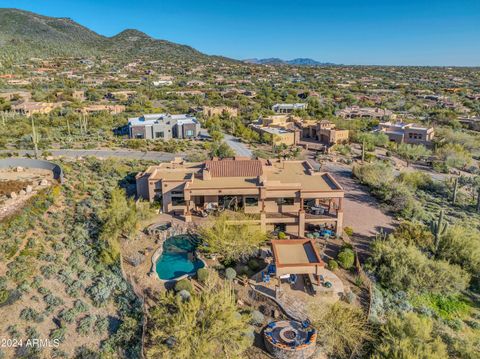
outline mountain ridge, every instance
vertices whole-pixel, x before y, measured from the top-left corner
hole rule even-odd
[[[109,37],[97,33],[67,17],[50,17],[23,10],[11,8],[0,8],[0,52],[5,52],[14,56],[27,57],[42,57],[69,56],[79,57],[90,56],[121,56],[127,60],[131,57],[181,61],[208,61],[214,58],[221,58],[216,56],[204,54],[190,46],[173,43],[166,40],[156,39],[139,30],[133,29],[126,29],[113,36]],[[232,59],[223,58],[224,60],[236,61]]]
[[[267,65],[281,65],[304,66],[323,66],[334,65],[336,64],[325,62],[325,63],[314,60],[310,58],[297,58],[290,60],[285,60],[278,58],[272,57],[274,58],[265,58],[261,59],[255,58],[243,60],[243,62],[252,64]]]

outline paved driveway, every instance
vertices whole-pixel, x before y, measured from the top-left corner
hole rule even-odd
[[[110,157],[130,159],[151,160],[164,162],[173,160],[174,157],[183,157],[185,153],[178,153],[176,154],[170,153],[149,151],[145,152],[140,151],[120,150],[93,150],[71,149],[62,149],[58,150],[45,150],[46,152],[50,152],[54,156],[74,157],[73,158],[79,157],[92,156],[100,158],[106,158]],[[0,153],[18,153],[21,155],[29,155],[34,156],[34,150],[0,150]]]
[[[236,154],[237,156],[248,157],[252,157],[253,155],[252,151],[246,147],[247,146],[243,143],[237,138],[233,136],[228,134],[224,134],[224,140],[232,149]]]

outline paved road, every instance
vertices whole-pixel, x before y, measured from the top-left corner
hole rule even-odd
[[[233,136],[228,134],[224,134],[224,140],[232,149],[235,152],[237,156],[248,157],[252,157],[253,155],[252,151],[246,147],[247,146],[243,143],[237,138]]]
[[[162,161],[163,162],[172,160],[176,157],[183,157],[185,153],[170,153],[149,151],[145,152],[140,151],[120,150],[94,150],[72,149],[62,149],[58,150],[45,150],[45,152],[49,152],[54,156],[74,157],[73,158],[79,157],[92,156],[100,158],[106,158],[110,157],[132,159]],[[34,155],[34,150],[0,150],[0,153],[17,153],[21,155]]]

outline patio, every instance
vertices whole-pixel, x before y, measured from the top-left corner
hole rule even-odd
[[[311,304],[333,304],[340,299],[345,291],[344,284],[337,275],[325,268],[316,249],[314,241],[305,239],[299,240],[272,240],[272,248],[274,264],[270,264],[267,269],[257,274],[251,278],[251,283],[254,289],[271,298],[293,319],[304,320],[308,318],[306,310]]]

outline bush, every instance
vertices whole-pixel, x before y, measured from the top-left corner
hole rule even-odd
[[[229,280],[234,280],[232,279],[236,278],[237,272],[236,274],[236,270],[230,267],[225,270],[225,277]]]
[[[182,290],[178,292],[177,296],[178,296],[184,301],[188,301],[191,297],[191,295],[189,291],[185,290]]]
[[[353,229],[350,227],[345,227],[344,230],[345,234],[349,235],[347,236],[352,236],[353,234]]]
[[[328,263],[328,268],[333,271],[337,270],[339,266],[337,261],[333,260],[335,259],[330,259]]]
[[[259,326],[262,325],[265,319],[264,315],[260,312],[256,310],[255,309],[252,313],[251,320],[252,324]]]
[[[193,290],[193,287],[191,283],[188,279],[183,279],[177,282],[176,283],[174,288],[176,292],[179,292],[183,290],[190,292]]]
[[[348,291],[344,296],[345,301],[350,304],[354,303],[357,297],[356,294],[351,291]]]
[[[346,249],[342,249],[338,255],[337,259],[342,268],[347,269],[347,270],[353,267],[355,259],[355,256],[353,250],[348,248],[344,248]]]
[[[248,262],[248,266],[251,270],[255,272],[259,270],[260,266],[257,260],[255,259],[250,259]]]
[[[278,233],[278,239],[286,239],[286,237],[287,237],[285,233],[281,231],[281,232]]]
[[[197,278],[200,283],[204,283],[207,279],[209,275],[208,269],[204,268],[199,268],[197,272]]]

